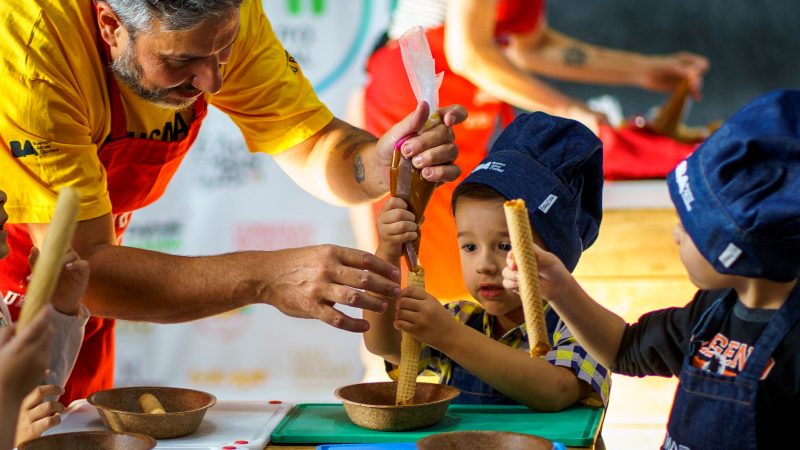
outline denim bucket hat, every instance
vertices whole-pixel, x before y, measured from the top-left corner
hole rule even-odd
[[[752,101],[735,114],[693,153],[670,173],[667,179],[670,195],[685,229],[702,255],[719,273],[787,281],[800,277],[800,90],[781,90],[766,94]]]
[[[525,201],[533,230],[540,236],[549,251],[557,255],[570,271],[574,270],[583,251],[591,245],[597,237],[602,216],[602,143],[588,128],[576,121],[536,112],[519,115],[499,136],[484,159],[461,183],[478,183],[490,187],[507,199],[521,198]]]

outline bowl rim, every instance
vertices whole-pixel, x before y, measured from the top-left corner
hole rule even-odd
[[[545,443],[553,443],[553,441],[538,435],[527,433],[509,431],[491,430],[458,430],[454,431],[447,431],[430,434],[419,439],[415,442],[420,442],[424,440],[431,441],[452,435],[471,434],[497,434],[515,436],[519,436],[527,438],[533,438],[536,440],[545,441]]]
[[[168,412],[156,415],[160,417],[169,416],[184,415],[206,410],[217,404],[217,398],[213,394],[203,391],[193,389],[167,386],[129,386],[125,387],[112,388],[98,391],[91,394],[87,397],[87,402],[93,406],[101,410],[134,415],[145,416],[154,416],[153,414],[142,412],[122,410],[105,406],[96,402],[95,397],[97,395],[113,391],[137,390],[146,389],[167,389],[200,393],[210,397],[208,404],[199,408],[184,411]]]
[[[383,381],[379,382],[370,382],[354,383],[337,388],[334,393],[335,397],[344,403],[376,409],[394,409],[392,410],[419,408],[418,407],[435,405],[443,403],[448,403],[460,395],[461,391],[457,387],[436,383],[419,382],[416,384],[427,384],[439,386],[445,389],[448,393],[447,397],[435,401],[423,403],[417,403],[409,405],[378,405],[353,401],[342,397],[339,391],[355,386],[366,385],[397,384],[396,381]]]
[[[130,436],[144,440],[146,442],[154,448],[158,445],[158,441],[154,438],[145,434],[133,432],[120,432],[112,430],[90,430],[86,431],[75,431],[51,434],[40,436],[20,443],[19,447],[24,449],[25,445],[36,440],[78,435],[125,435]]]

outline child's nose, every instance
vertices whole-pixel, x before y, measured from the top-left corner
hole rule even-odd
[[[481,261],[477,268],[478,273],[485,274],[493,274],[497,273],[499,267],[500,266],[491,260],[485,259]]]

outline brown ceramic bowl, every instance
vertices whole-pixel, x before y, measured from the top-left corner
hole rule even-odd
[[[534,435],[510,432],[488,431],[458,431],[430,435],[418,441],[417,446],[418,450],[481,450],[486,449],[509,450],[553,450],[553,442]]]
[[[72,432],[45,436],[24,442],[19,446],[17,450],[149,450],[154,448],[157,444],[156,440],[149,436],[132,433],[120,433],[108,431],[91,431],[87,432]]]
[[[206,411],[216,403],[216,397],[206,392],[187,389],[168,387],[128,387],[95,392],[88,397],[88,402],[97,408],[99,414],[106,426],[115,431],[141,433],[157,439],[174,438],[194,433],[202,422]],[[143,412],[138,402],[140,396],[146,393],[154,395],[164,407],[166,414],[148,414]]]
[[[457,388],[445,385],[426,383],[416,383],[416,390],[412,405],[396,406],[395,401],[397,386],[397,382],[381,382],[377,383],[362,383],[345,386],[335,390],[335,396],[342,401],[345,411],[353,423],[365,428],[382,431],[400,431],[417,429],[433,425],[442,419],[451,401],[461,393]]]

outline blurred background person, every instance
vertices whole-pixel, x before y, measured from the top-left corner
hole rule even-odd
[[[363,95],[353,97],[362,100],[364,126],[373,134],[380,135],[416,104],[402,62],[398,40],[402,33],[414,25],[423,25],[436,65],[436,72],[445,72],[439,96],[442,104],[458,102],[467,108],[470,116],[455,139],[460,151],[456,164],[462,168],[462,178],[469,174],[485,155],[495,133],[513,119],[515,108],[530,111],[539,111],[580,121],[595,132],[607,120],[602,113],[593,111],[582,101],[563,93],[537,77],[541,76],[573,82],[637,87],[651,91],[668,92],[687,80],[692,95],[699,100],[703,76],[710,66],[706,58],[687,52],[658,55],[646,55],[595,46],[567,36],[546,26],[545,0],[399,0],[393,12],[386,36],[377,46],[367,63],[368,80]],[[434,283],[428,287],[432,295],[442,299],[462,298],[467,293],[459,276],[458,247],[449,243],[456,242],[455,229],[449,207],[453,186],[440,186],[430,201],[422,229],[424,239],[420,256]],[[373,215],[378,213],[382,203],[374,205]],[[374,217],[364,218],[374,224]]]

